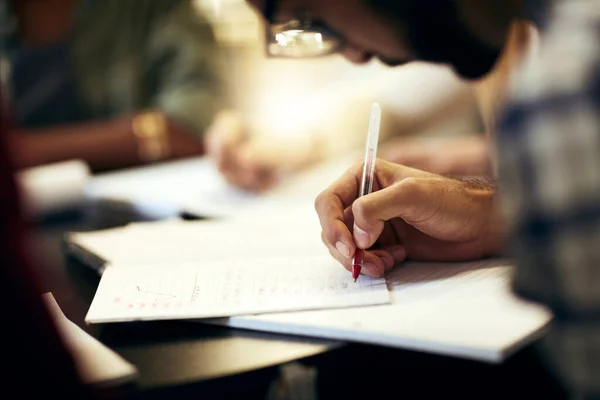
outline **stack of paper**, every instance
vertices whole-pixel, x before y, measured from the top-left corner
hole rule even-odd
[[[274,332],[321,337],[390,346],[492,362],[499,362],[541,335],[552,317],[551,313],[543,307],[517,299],[512,295],[509,285],[512,267],[509,261],[496,259],[467,263],[408,263],[395,269],[385,277],[392,297],[391,304],[382,306],[328,311],[316,311],[236,317],[212,321],[221,325]]]
[[[386,281],[361,277],[355,286],[348,272],[332,260],[320,240],[320,226],[312,209],[290,209],[284,214],[272,213],[266,217],[259,213],[224,221],[188,222],[177,220],[154,223],[134,224],[128,227],[105,231],[70,234],[67,241],[96,254],[108,262],[87,319],[90,323],[142,319],[204,318],[220,316],[232,316],[224,319],[209,319],[211,323],[258,330],[322,337],[393,346],[494,362],[498,362],[541,334],[553,316],[543,307],[522,301],[513,296],[509,286],[512,265],[506,260],[491,260],[468,263],[404,263],[386,276]]]

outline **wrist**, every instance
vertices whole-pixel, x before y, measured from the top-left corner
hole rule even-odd
[[[497,193],[495,180],[487,176],[462,176],[455,179],[465,183],[473,191],[477,193],[477,195],[481,200],[482,224],[480,236],[480,254],[484,257],[498,256],[502,254],[504,246],[505,229],[505,225],[502,220],[499,204],[499,197]]]
[[[483,245],[482,246],[484,256],[498,256],[503,253],[505,236],[505,225],[502,220],[499,204],[499,198],[495,190],[490,190],[488,202],[489,202],[486,223],[482,238]]]

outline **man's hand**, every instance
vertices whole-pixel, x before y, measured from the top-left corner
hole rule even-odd
[[[380,277],[397,263],[406,259],[440,261],[453,261],[475,259],[498,253],[501,247],[494,199],[494,190],[486,185],[463,182],[380,160],[377,160],[373,193],[357,199],[362,173],[362,162],[352,167],[337,181],[317,197],[315,204],[322,228],[322,239],[332,255],[350,271],[352,256],[356,248],[367,249],[362,270],[367,275]]]

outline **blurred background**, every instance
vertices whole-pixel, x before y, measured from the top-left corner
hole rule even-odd
[[[45,2],[0,0],[1,74],[5,109],[12,123],[13,157],[32,212],[72,207],[87,198],[154,199],[173,204],[183,198],[207,197],[206,192],[190,192],[194,186],[213,187],[214,191],[238,190],[253,195],[274,189],[294,175],[345,155],[361,155],[366,136],[370,106],[378,101],[383,109],[379,157],[441,174],[481,174],[491,172],[487,138],[493,124],[493,116],[507,74],[502,67],[480,82],[462,82],[449,67],[412,63],[391,69],[376,60],[357,66],[337,55],[314,59],[290,60],[265,57],[264,27],[258,15],[242,0],[180,0],[168,2],[153,0],[107,1],[51,0]],[[180,160],[203,160],[199,163],[184,164],[168,173],[121,174],[121,187],[114,179],[103,185],[91,178],[137,168],[165,172],[159,167]],[[214,174],[207,178],[206,168],[213,168]]]
[[[370,102],[377,101],[382,105],[384,124],[380,135],[387,138],[400,135],[422,135],[451,136],[483,133],[483,127],[476,101],[474,85],[460,81],[449,68],[416,63],[399,68],[389,68],[375,60],[366,65],[355,66],[337,55],[320,59],[302,60],[271,59],[264,56],[264,28],[256,13],[242,0],[194,0],[195,7],[210,20],[218,40],[229,55],[231,85],[236,104],[255,133],[272,135],[291,136],[317,132],[345,139],[340,147],[362,146],[365,139]]]

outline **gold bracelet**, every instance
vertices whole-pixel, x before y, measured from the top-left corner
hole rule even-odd
[[[155,162],[167,158],[170,154],[170,149],[166,119],[162,113],[153,111],[148,111],[137,114],[133,117],[132,124],[132,131],[138,142],[138,152],[140,159],[144,162]]]

